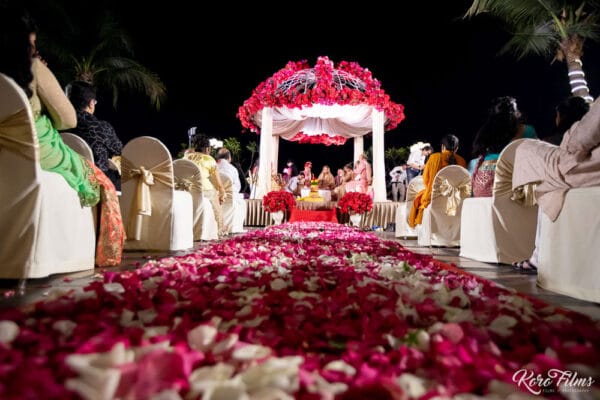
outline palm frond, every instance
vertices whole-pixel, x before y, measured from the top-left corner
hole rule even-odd
[[[500,51],[500,54],[511,53],[515,55],[519,60],[529,54],[541,55],[547,57],[553,55],[557,46],[560,41],[560,37],[551,22],[547,23],[527,29],[526,27],[522,27],[520,31],[513,33],[511,38]]]
[[[583,21],[585,22],[579,22],[568,25],[566,28],[567,35],[572,36],[574,35],[579,36],[585,39],[589,39],[595,41],[600,40],[600,25]]]
[[[126,31],[122,29],[117,20],[111,14],[105,14],[100,23],[100,29],[98,33],[98,42],[94,49],[96,53],[109,55],[122,54],[133,55],[133,51],[132,40]]]
[[[135,61],[124,57],[109,57],[104,59],[102,65],[103,71],[96,74],[97,78],[96,83],[101,82],[107,86],[112,88],[113,96],[113,105],[116,106],[118,99],[118,90],[115,88],[121,88],[133,92],[138,92],[142,93],[149,98],[151,103],[156,109],[160,109],[161,104],[166,94],[166,89],[159,77]]]

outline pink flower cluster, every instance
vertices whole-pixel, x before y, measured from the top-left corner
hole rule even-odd
[[[409,251],[396,242],[380,240],[373,234],[330,223],[283,224],[202,247],[191,254],[152,261],[133,271],[105,273],[83,290],[65,289],[26,309],[0,309],[0,399],[46,398],[53,399],[98,398],[207,398],[388,399],[411,398],[420,399],[449,398],[462,393],[505,398],[510,391],[527,391],[513,381],[513,373],[523,368],[542,374],[554,368],[566,370],[575,363],[581,372],[596,369],[600,358],[600,326],[589,318],[519,296],[485,280]],[[544,394],[549,398],[562,398],[558,390]]]
[[[277,72],[271,77],[259,84],[253,91],[251,97],[240,106],[237,115],[244,127],[256,132],[260,131],[254,120],[254,115],[266,107],[284,107],[293,108],[310,107],[314,104],[333,105],[331,104],[350,105],[368,104],[384,112],[387,121],[386,130],[394,129],[405,117],[403,105],[394,103],[381,87],[380,82],[374,78],[369,70],[361,67],[358,63],[343,61],[336,66],[327,56],[318,57],[317,62],[313,69],[315,82],[309,86],[301,85],[282,90],[281,85],[304,71],[309,71],[310,67],[306,60],[295,62],[291,61],[282,69]],[[352,85],[340,85],[340,75],[361,82],[360,86]],[[329,144],[338,144],[343,139],[332,140],[330,136],[324,134],[311,139],[314,143],[319,137]]]

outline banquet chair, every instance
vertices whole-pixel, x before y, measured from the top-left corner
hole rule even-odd
[[[600,214],[596,212],[600,199],[600,187],[571,188],[567,193],[562,209],[557,219],[553,223],[545,214],[541,213],[539,242],[538,247],[538,273],[537,282],[539,286],[545,289],[583,300],[600,303],[600,270],[597,265],[600,257]]]
[[[0,177],[0,229],[2,236],[0,243],[0,279],[20,279],[22,290],[26,279],[46,277],[53,274],[93,270],[95,257],[95,233],[92,209],[81,205],[78,195],[60,174],[42,170],[40,166],[38,144],[28,99],[25,94],[12,79],[0,74]]]
[[[461,225],[461,210],[463,199],[471,195],[471,178],[467,169],[457,165],[450,165],[441,169],[436,175],[433,182],[431,202],[424,211],[421,225],[416,226],[418,246],[441,246],[454,247],[459,246]]]
[[[173,163],[169,151],[157,138],[142,136],[129,141],[122,150],[122,193],[120,201],[122,215],[127,237],[125,244],[125,249],[170,251],[188,249],[193,247],[193,202],[191,193],[174,189]]]
[[[66,144],[82,156],[93,163],[94,163],[94,158],[92,150],[88,143],[84,139],[79,136],[69,132],[62,132],[60,134],[63,141]]]
[[[224,226],[229,228],[231,233],[241,233],[245,232],[243,227],[246,214],[246,204],[242,194],[233,192],[233,185],[231,179],[225,173],[220,173],[219,176],[225,190],[225,198],[222,204],[222,214]]]
[[[186,159],[178,159],[173,162],[173,166],[175,179],[175,189],[188,191],[191,195],[193,200],[193,238],[195,241],[202,240],[218,240],[218,228],[213,209],[209,199],[203,196],[202,189],[200,171],[198,165],[191,161]]]
[[[512,191],[512,181],[513,167],[516,149],[525,139],[519,139],[508,144],[501,152],[497,161],[492,196],[464,199],[461,218],[460,256],[484,262],[507,264],[529,258],[533,252],[537,219],[537,206],[526,206],[517,194]]]
[[[424,189],[423,177],[420,175],[411,180],[407,188],[406,201],[399,203],[396,210],[395,227],[395,237],[402,237],[406,240],[408,237],[417,238],[417,232],[415,228],[411,228],[408,224],[408,218],[414,199],[419,192]]]

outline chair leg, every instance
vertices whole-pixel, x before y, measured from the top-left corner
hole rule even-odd
[[[26,287],[27,279],[23,278],[19,280],[17,288],[17,294],[20,295],[24,295],[26,291]]]

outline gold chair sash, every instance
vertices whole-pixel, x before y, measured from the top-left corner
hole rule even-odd
[[[150,168],[146,168],[143,166],[136,167],[132,162],[123,156],[121,160],[122,166],[122,184],[133,179],[137,179],[137,187],[133,203],[133,214],[130,216],[127,228],[127,237],[136,240],[140,240],[142,219],[141,216],[150,216],[152,213],[152,206],[150,186],[160,183],[169,187],[173,187],[171,160],[168,159]]]
[[[447,197],[445,214],[449,216],[455,216],[462,199],[469,197],[471,194],[471,177],[465,177],[458,185],[454,186],[448,179],[444,178],[436,182],[439,186],[433,190],[441,196]]]
[[[4,148],[12,152],[17,153],[28,159],[35,161],[39,158],[39,146],[34,138],[35,132],[32,123],[31,117],[28,113],[26,108],[23,109],[8,117],[0,123],[0,148]]]
[[[183,190],[189,192],[202,192],[201,178],[200,171],[199,171],[185,178],[175,177],[175,190]]]
[[[535,190],[537,185],[533,183],[517,186],[513,191],[511,198],[513,201],[526,207],[536,206],[537,202],[535,194]]]
[[[500,159],[496,166],[493,190],[493,195],[496,197],[504,195],[511,194],[510,199],[523,206],[533,206],[537,203],[535,195],[536,184],[528,184],[512,189],[512,185],[513,163],[508,160]]]

